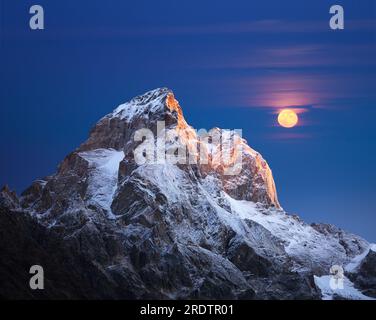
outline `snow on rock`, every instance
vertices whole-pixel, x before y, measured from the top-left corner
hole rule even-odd
[[[138,174],[153,185],[159,187],[160,191],[167,197],[169,201],[174,202],[178,201],[183,202],[188,200],[186,194],[182,193],[180,184],[185,180],[184,172],[176,166],[171,164],[166,163],[164,164],[150,164],[138,167],[135,171],[135,174]]]
[[[345,267],[345,270],[348,272],[354,272],[357,270],[364,258],[368,255],[370,248],[369,249],[363,252],[362,254],[358,255],[351,260]]]
[[[366,296],[359,291],[359,290],[355,288],[353,284],[348,278],[344,277],[343,280],[343,287],[339,286],[337,280],[333,278],[333,276],[326,275],[319,277],[314,275],[314,281],[317,287],[321,290],[322,298],[324,300],[342,299],[353,300],[376,300],[376,299]],[[330,285],[332,281],[334,284]]]
[[[141,115],[149,113],[155,113],[162,110],[163,112],[164,105],[164,101],[170,90],[166,88],[157,88],[159,89],[152,90],[142,95],[136,97],[127,102],[120,105],[110,114],[106,117],[117,117],[121,119],[125,120],[129,122],[134,118]]]
[[[295,216],[288,215],[279,204],[272,172],[265,159],[242,138],[230,132],[236,142],[234,147],[229,146],[231,158],[229,163],[221,164],[222,146],[209,141],[210,134],[227,132],[217,128],[204,135],[209,140],[204,143],[186,122],[179,104],[169,89],[163,88],[148,92],[121,105],[98,122],[91,131],[88,140],[63,160],[56,174],[46,177],[45,183],[35,183],[23,194],[20,205],[37,217],[43,217],[40,222],[63,235],[65,241],[71,241],[91,261],[96,261],[108,278],[118,279],[117,287],[127,286],[132,297],[167,298],[270,298],[275,299],[318,298],[318,290],[310,281],[313,274],[317,275],[315,282],[323,293],[324,298],[332,298],[334,294],[327,283],[329,268],[334,265],[347,265],[353,270],[367,254],[368,242],[329,225],[308,225]],[[190,154],[200,144],[200,150],[206,150],[210,161],[204,165],[198,164],[146,163],[142,165],[135,163],[133,152],[139,143],[134,140],[135,131],[146,127],[154,130],[156,122],[166,120],[166,128],[177,131],[179,140],[167,139],[168,151],[186,146]],[[353,299],[364,298],[347,278],[342,296]],[[224,171],[236,163],[239,155],[242,159],[240,174],[226,175]],[[2,201],[10,207],[12,202]],[[376,249],[374,244],[369,250]]]
[[[117,183],[119,166],[120,161],[124,159],[124,151],[117,151],[113,149],[97,149],[92,151],[80,152],[79,155],[87,161],[89,162],[89,168],[90,172],[88,180],[88,187],[86,197],[88,199],[88,203],[96,204],[100,206],[108,212],[109,216],[112,216],[110,207],[117,187]]]
[[[231,212],[241,219],[248,219],[258,223],[268,230],[275,236],[281,239],[284,244],[286,252],[295,259],[295,267],[297,271],[302,271],[309,270],[313,268],[328,269],[334,264],[341,264],[349,260],[344,249],[339,242],[335,238],[323,235],[294,216],[288,215],[282,210],[271,208],[265,209],[252,202],[241,200],[235,200],[228,195],[224,194],[231,206]]]
[[[355,256],[345,267],[345,271],[352,273],[357,272],[362,262],[366,257],[369,254],[370,250],[376,252],[376,244],[371,244],[369,247],[369,248],[359,255]]]

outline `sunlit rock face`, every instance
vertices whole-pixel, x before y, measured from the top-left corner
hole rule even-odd
[[[42,240],[48,253],[56,240],[63,249],[53,254],[53,263],[70,268],[80,261],[85,264],[76,269],[89,269],[89,278],[80,278],[81,292],[70,282],[62,289],[61,297],[83,297],[98,298],[143,298],[274,299],[317,299],[322,296],[312,277],[326,275],[333,264],[345,265],[366,251],[370,244],[361,238],[325,225],[307,225],[298,218],[286,214],[279,204],[272,173],[266,161],[235,131],[228,131],[215,128],[209,131],[196,131],[185,121],[182,109],[170,89],[161,88],[146,93],[123,104],[101,119],[92,129],[88,139],[62,161],[55,174],[36,181],[18,198],[6,188],[0,194],[0,205],[5,214],[1,217],[6,220],[14,214],[23,220],[14,225],[16,229],[30,225],[38,224],[38,234],[28,233],[35,243]],[[154,147],[154,157],[142,163],[135,160],[135,153],[146,142],[139,137],[140,130],[149,129],[155,139],[162,139],[162,147],[154,140],[148,147]],[[60,266],[56,275],[48,280],[55,285],[51,297],[59,297],[59,287],[67,275]],[[178,161],[150,161],[160,155],[178,156]],[[33,256],[26,253],[22,259],[33,264]],[[12,232],[4,235],[11,242]],[[32,222],[22,222],[26,215]],[[95,282],[95,277],[100,277],[100,282]],[[40,236],[44,229],[47,236]]]
[[[273,177],[268,165],[261,155],[248,146],[242,138],[235,134],[230,140],[228,154],[233,158],[226,161],[222,161],[222,139],[216,143],[214,138],[209,144],[207,139],[201,139],[193,128],[186,123],[181,107],[170,90],[162,88],[147,93],[121,105],[98,122],[91,131],[89,139],[63,161],[56,176],[52,177],[52,181],[66,179],[70,181],[69,185],[64,186],[64,195],[71,187],[74,195],[80,193],[85,199],[86,186],[89,175],[85,174],[92,170],[82,153],[102,149],[124,152],[124,157],[121,161],[117,188],[117,192],[121,193],[121,183],[128,178],[138,166],[134,160],[134,151],[141,142],[135,141],[135,134],[138,130],[146,128],[151,130],[159,139],[167,130],[177,133],[172,138],[166,137],[166,149],[176,150],[181,149],[186,151],[186,158],[188,163],[177,163],[178,167],[187,172],[195,170],[194,180],[204,178],[208,175],[217,178],[223,189],[236,199],[257,202],[270,206],[279,207]],[[239,157],[240,170],[235,174],[227,174],[226,169],[231,168]],[[46,198],[61,194],[61,190],[56,193],[53,188],[39,200],[47,203]],[[217,136],[221,139],[221,129],[214,129],[208,132],[208,136]],[[158,133],[158,122],[163,122],[165,127],[162,131]],[[49,182],[46,191],[54,184]],[[200,152],[205,161],[200,162]],[[43,211],[50,209],[42,206]],[[75,176],[80,181],[73,181]],[[188,159],[194,160],[192,165]],[[63,205],[63,210],[67,209]]]
[[[170,110],[176,110],[178,117],[178,122],[176,128],[180,139],[183,144],[188,146],[188,150],[191,155],[199,151],[203,154],[208,164],[200,166],[200,172],[204,175],[211,173],[219,176],[225,191],[239,200],[250,200],[254,202],[259,202],[271,206],[279,207],[275,185],[272,173],[267,163],[260,154],[247,145],[247,142],[235,132],[230,132],[216,128],[212,129],[207,133],[197,135],[193,129],[187,125],[181,109],[177,100],[175,100],[173,94],[169,92],[166,102],[166,104]],[[228,154],[227,159],[224,153],[225,148]]]

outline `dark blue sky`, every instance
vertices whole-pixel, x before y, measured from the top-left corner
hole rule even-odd
[[[1,137],[0,182],[20,192],[35,179],[53,173],[59,161],[85,139],[91,126],[101,117],[123,102],[150,89],[163,86],[173,89],[184,110],[186,119],[194,128],[240,128],[251,146],[262,153],[273,170],[281,203],[288,212],[298,214],[308,222],[330,222],[376,242],[376,150],[375,146],[376,90],[376,0],[344,1],[308,0],[218,1],[72,1],[27,1],[1,0],[0,84],[0,131]],[[279,108],[292,105],[300,109],[300,125],[292,129],[276,127],[276,112]],[[42,4],[45,10],[45,31],[31,31],[28,25],[29,7],[34,4]],[[345,31],[329,30],[329,6],[342,3],[345,10]]]

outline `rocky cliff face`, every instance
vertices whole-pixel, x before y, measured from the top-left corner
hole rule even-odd
[[[322,288],[314,276],[324,277],[333,264],[345,266],[368,250],[370,246],[365,240],[328,225],[307,225],[298,218],[289,215],[280,207],[272,174],[267,162],[236,133],[215,128],[208,132],[198,133],[186,123],[181,107],[170,90],[164,88],[151,91],[120,106],[97,123],[91,131],[88,140],[63,160],[55,174],[34,182],[19,198],[5,187],[0,194],[1,218],[2,229],[9,219],[16,219],[17,223],[8,223],[12,233],[0,231],[4,241],[14,242],[12,237],[18,234],[24,244],[25,233],[52,258],[37,259],[23,250],[19,244],[7,250],[5,256],[13,254],[13,279],[17,274],[23,280],[24,268],[17,267],[17,256],[23,255],[22,265],[44,263],[51,269],[54,263],[60,265],[53,274],[46,272],[46,277],[51,284],[44,292],[47,297],[82,298],[150,298],[173,299],[181,298],[230,299],[315,299],[321,297]],[[146,128],[164,142],[162,150],[156,141],[147,143],[138,130]],[[80,284],[80,290],[68,281],[61,290],[61,279],[65,279],[72,266],[76,271],[75,276]],[[178,161],[154,161],[145,155],[152,148],[152,155],[168,155]],[[0,294],[18,298],[17,290],[11,286]],[[140,150],[145,162],[135,161],[135,150]],[[7,263],[5,259],[0,274],[6,274]],[[367,283],[367,273],[362,275],[362,281]],[[26,289],[24,296],[33,298]],[[53,250],[54,242],[60,250]]]

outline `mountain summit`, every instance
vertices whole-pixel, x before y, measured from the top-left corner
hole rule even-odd
[[[320,224],[308,225],[295,216],[288,215],[279,204],[272,173],[266,161],[236,132],[215,128],[207,132],[197,132],[185,122],[182,110],[172,91],[165,87],[145,93],[123,104],[101,119],[92,129],[88,139],[62,161],[55,174],[36,181],[18,197],[6,187],[0,192],[0,214],[1,238],[12,246],[1,245],[2,257],[9,257],[12,273],[5,259],[0,268],[0,278],[8,279],[8,284],[0,289],[1,296],[31,298],[128,298],[187,299],[197,298],[212,299],[313,299],[326,298],[365,299],[375,295],[376,275],[372,272],[375,260],[374,247],[362,238],[345,232],[331,225]],[[41,294],[22,288],[25,267],[39,263],[45,268],[46,288]],[[329,273],[333,266],[344,268],[344,288],[336,290],[329,285],[331,280]]]

